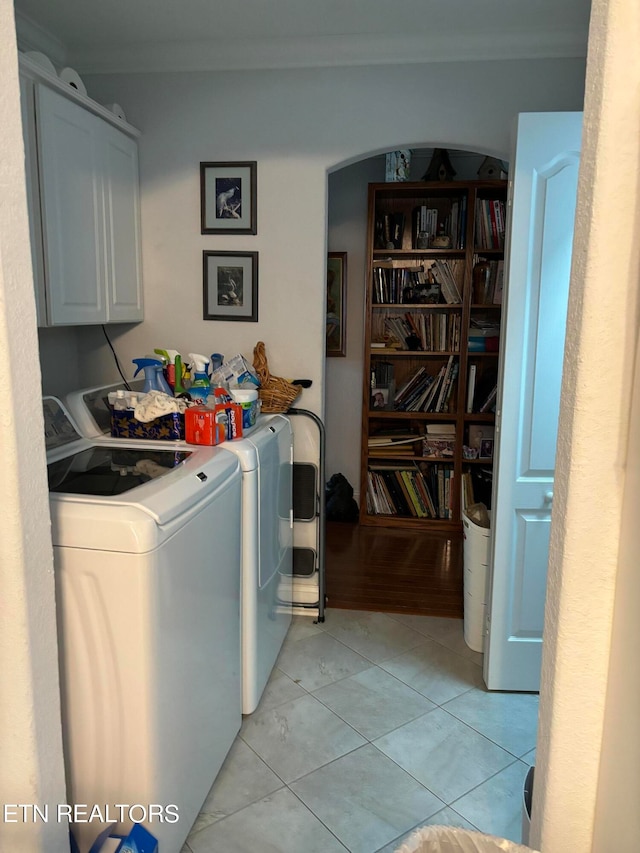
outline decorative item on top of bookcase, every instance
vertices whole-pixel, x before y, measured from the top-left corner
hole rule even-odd
[[[456,174],[457,174],[450,162],[448,151],[442,148],[435,148],[429,165],[422,179],[424,181],[452,181]]]
[[[507,178],[507,172],[503,163],[501,160],[487,156],[484,159],[477,173],[479,179],[484,180],[503,180]]]
[[[329,252],[327,263],[327,303],[326,326],[326,356],[346,357],[346,290],[347,252]]]
[[[201,234],[257,234],[257,161],[246,162],[200,162],[201,203]]]
[[[387,182],[406,181],[410,180],[410,169],[412,152],[408,148],[387,153],[385,160],[385,178]]]

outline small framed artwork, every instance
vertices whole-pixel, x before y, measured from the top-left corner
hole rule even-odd
[[[255,160],[247,162],[200,162],[201,203],[201,234],[257,234],[257,164]]]
[[[480,446],[479,458],[489,459],[493,459],[494,439],[482,439]]]
[[[373,410],[384,410],[388,409],[389,403],[389,387],[377,387],[371,390],[370,408]]]
[[[346,357],[346,286],[347,252],[329,252],[327,263],[327,299],[326,322],[326,356]]]
[[[258,322],[258,252],[203,251],[203,320],[229,320]]]

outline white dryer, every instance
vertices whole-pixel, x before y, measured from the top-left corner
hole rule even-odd
[[[178,853],[241,725],[240,606],[240,556],[241,472],[237,456],[218,448],[142,447],[139,442],[97,441],[79,437],[60,402],[46,397],[44,405],[60,650],[64,751],[70,802],[114,806],[118,804],[176,804],[181,818],[176,822],[141,821],[159,840],[159,850]]]
[[[255,426],[245,432],[245,438],[223,443],[220,447],[236,455],[242,471],[242,714],[249,715],[255,710],[279,653],[290,624],[293,604],[278,599],[278,585],[283,581],[291,583],[293,563],[293,432],[289,418],[283,415],[260,415]],[[107,402],[108,392],[124,386],[120,383],[81,390],[67,396],[66,403],[83,433],[97,441],[121,441],[105,434],[110,431],[110,412]],[[194,449],[193,445],[182,442],[147,442],[156,445]]]

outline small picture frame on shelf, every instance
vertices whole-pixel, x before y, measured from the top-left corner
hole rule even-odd
[[[370,405],[370,410],[374,412],[379,411],[393,411],[394,407],[395,385],[395,381],[388,385],[377,386],[371,390]]]
[[[200,162],[201,203],[201,234],[257,234],[257,161],[245,162]]]
[[[258,252],[203,251],[203,320],[214,320],[258,322]]]
[[[387,409],[389,404],[389,387],[380,387],[372,389],[372,393],[370,401],[370,409],[375,411],[376,410],[381,411]]]
[[[480,444],[479,459],[493,459],[494,439],[483,439]]]

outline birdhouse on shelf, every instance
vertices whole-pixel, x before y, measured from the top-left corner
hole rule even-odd
[[[483,161],[477,173],[479,178],[482,180],[499,180],[507,178],[507,173],[501,160],[487,156]]]
[[[451,164],[447,150],[440,148],[435,148],[431,160],[422,180],[427,181],[452,181],[456,173]]]

